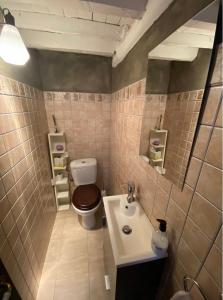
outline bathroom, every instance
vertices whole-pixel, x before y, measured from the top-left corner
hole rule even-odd
[[[222,39],[221,0],[142,0],[134,1],[116,0],[34,1],[2,0],[0,4],[1,31],[0,36],[0,299],[45,300],[168,300],[217,300],[222,298]]]

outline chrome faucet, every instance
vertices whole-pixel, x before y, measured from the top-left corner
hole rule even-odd
[[[130,203],[135,201],[136,200],[135,189],[135,184],[132,182],[128,182],[128,191],[127,202]]]

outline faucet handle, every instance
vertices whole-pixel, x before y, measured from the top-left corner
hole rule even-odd
[[[134,193],[135,191],[135,186],[134,182],[128,182],[128,193]]]

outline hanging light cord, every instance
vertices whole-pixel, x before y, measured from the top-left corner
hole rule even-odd
[[[4,24],[5,22],[4,13],[2,8],[0,5],[0,24]]]
[[[8,8],[4,8],[2,9],[1,10],[6,24],[7,24],[15,26],[15,20],[14,16],[13,16]]]

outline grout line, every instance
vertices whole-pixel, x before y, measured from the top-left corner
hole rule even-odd
[[[0,96],[4,96],[15,97],[26,99],[36,100],[35,97],[34,95],[34,97],[25,95],[19,95],[11,93],[10,94],[8,93],[4,93],[0,92]]]

